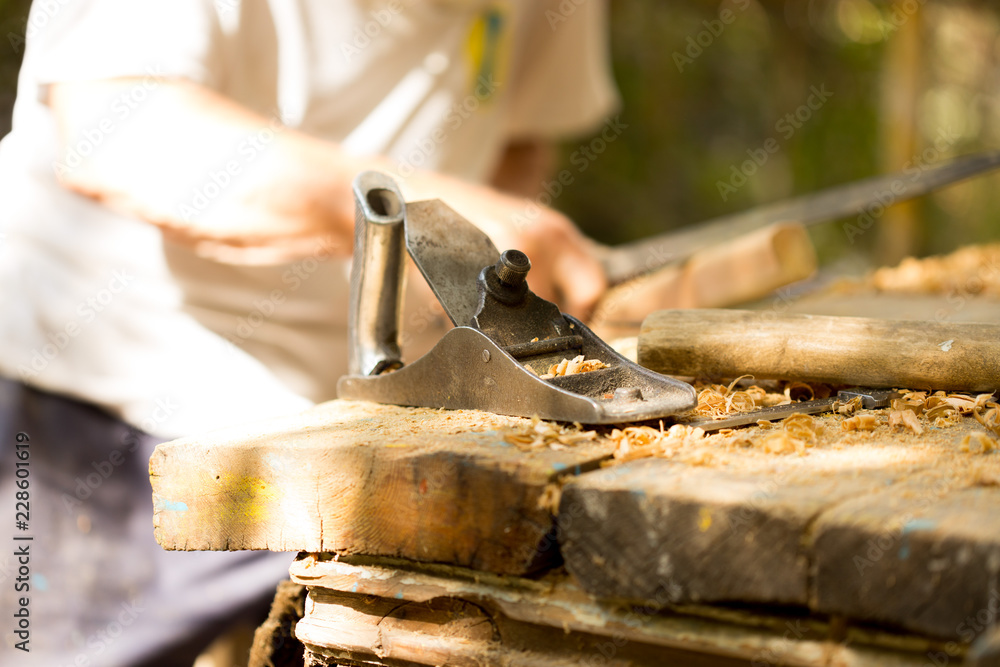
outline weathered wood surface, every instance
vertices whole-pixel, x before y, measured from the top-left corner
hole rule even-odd
[[[658,460],[646,460],[589,474],[564,489],[559,510],[560,542],[567,566],[591,593],[601,597],[681,603],[731,601],[806,605],[811,563],[802,542],[812,521],[826,507],[891,482],[891,476],[872,472],[845,471],[825,478],[808,475],[775,481],[754,471],[718,470]]]
[[[935,490],[918,483],[909,483],[835,505],[820,515],[813,529],[811,550],[815,569],[815,583],[810,606],[819,611],[904,626],[915,631],[952,639],[972,640],[986,628],[977,618],[982,612],[996,616],[1000,600],[1000,488],[992,486],[957,489],[935,497]]]
[[[563,489],[558,518],[561,548],[567,568],[586,590],[601,598],[677,603],[730,601],[804,606],[819,613],[884,624],[947,639],[969,642],[962,622],[989,604],[991,591],[997,591],[1000,562],[1000,458],[998,454],[972,455],[959,450],[963,435],[982,428],[969,418],[951,429],[932,429],[923,436],[891,433],[884,424],[877,433],[852,435],[806,451],[804,456],[736,457],[699,466],[664,460],[642,460],[586,474],[570,481]]]
[[[925,666],[928,654],[940,646],[918,637],[871,632],[854,628],[836,628],[823,620],[689,606],[662,612],[654,606],[623,607],[604,603],[582,592],[564,572],[555,571],[538,580],[493,575],[445,566],[430,566],[390,559],[348,558],[339,562],[310,555],[299,559],[290,567],[293,580],[309,588],[310,602],[304,619],[297,624],[296,634],[306,645],[310,665],[360,664],[467,665],[530,665],[538,667],[581,665],[649,666],[676,665],[710,666],[769,665],[877,667]]]
[[[654,312],[644,323],[638,339],[639,364],[666,374],[702,377],[738,377],[748,373],[759,379],[784,379],[875,387],[972,391],[995,391],[1000,385],[1000,324],[892,320],[779,314],[769,311],[705,310],[671,310]]]
[[[228,550],[257,549],[386,555],[458,564],[488,571],[519,574],[540,568],[558,556],[552,537],[552,513],[538,504],[548,484],[558,477],[587,469],[610,452],[610,444],[584,445],[558,451],[543,447],[527,453],[505,442],[502,432],[527,421],[471,411],[442,412],[335,400],[298,415],[159,445],[149,464],[155,504],[154,522],[156,539],[167,550]]]

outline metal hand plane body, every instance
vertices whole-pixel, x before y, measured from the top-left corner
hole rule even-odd
[[[349,374],[338,381],[338,397],[409,406],[483,410],[500,414],[591,424],[609,424],[660,418],[692,408],[697,400],[692,386],[645,369],[619,355],[575,318],[561,313],[556,305],[535,295],[526,284],[531,262],[524,253],[512,249],[500,254],[485,234],[438,200],[405,204],[394,182],[384,174],[365,172],[354,181],[354,192],[357,205],[356,235],[351,294]],[[398,343],[405,247],[456,327],[447,332],[431,351],[408,365],[403,364]],[[603,368],[543,379],[552,365],[580,356],[603,363]]]

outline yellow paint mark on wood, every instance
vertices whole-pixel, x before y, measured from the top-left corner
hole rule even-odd
[[[280,499],[282,494],[278,488],[259,478],[253,477],[227,474],[219,481],[221,492],[225,499],[220,505],[220,514],[224,520],[242,522],[267,522],[270,517],[268,506]]]
[[[699,513],[699,530],[704,533],[708,531],[712,524],[712,520],[711,509],[702,506]]]

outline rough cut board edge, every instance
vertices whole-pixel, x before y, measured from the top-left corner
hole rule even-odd
[[[501,576],[451,566],[422,564],[398,559],[351,557],[334,561],[303,553],[290,567],[291,580],[317,591],[327,590],[415,603],[447,598],[470,601],[495,614],[502,614],[516,621],[552,628],[562,634],[570,631],[609,639],[608,648],[633,642],[669,648],[690,650],[697,654],[731,656],[757,665],[782,664],[811,666],[848,665],[855,667],[925,667],[928,656],[944,651],[943,644],[920,637],[857,627],[838,628],[823,619],[773,613],[689,605],[666,611],[643,606],[629,607],[607,603],[583,592],[565,572],[555,571],[540,579]],[[322,635],[322,621],[313,622],[307,609],[303,628],[310,627],[310,636]],[[961,660],[961,651],[952,656]]]
[[[690,603],[730,601],[805,606],[808,599],[809,562],[801,542],[811,520],[830,500],[872,485],[871,475],[801,483],[772,479],[745,471],[696,467],[670,461],[647,459],[590,473],[567,484],[562,493],[558,517],[560,545],[567,567],[591,593],[600,597]]]
[[[931,501],[927,489],[893,489],[840,503],[824,512],[813,526],[811,550],[814,576],[810,605],[818,610],[855,616],[863,612],[873,620],[902,626],[915,631],[968,642],[988,627],[975,621],[984,611],[995,619],[1000,599],[1000,487],[969,487],[949,491]],[[898,582],[907,580],[914,582],[904,588]]]
[[[931,534],[913,530],[933,505],[917,502],[917,509],[902,507],[892,516],[894,543],[907,531],[912,562],[930,563],[931,558],[968,552],[968,558],[952,565],[950,582],[923,593],[909,606],[896,600],[903,594],[893,578],[903,570],[897,553],[887,553],[868,577],[848,577],[845,569],[855,568],[851,556],[837,545],[864,545],[886,533],[881,523],[862,531],[849,515],[837,517],[837,508],[856,503],[860,511],[875,514],[887,495],[910,493],[902,486],[884,493],[860,492],[803,515],[797,522],[799,532],[793,534],[798,550],[779,549],[779,566],[767,569],[772,578],[794,577],[798,593],[795,599],[780,599],[788,590],[769,581],[755,584],[748,579],[770,563],[768,551],[781,545],[764,542],[756,551],[757,563],[735,557],[733,544],[727,552],[718,535],[700,545],[693,543],[710,529],[710,522],[736,517],[736,533],[749,522],[782,522],[792,518],[780,502],[769,508],[766,494],[755,497],[741,492],[739,483],[748,481],[733,478],[732,497],[725,501],[688,492],[677,497],[661,496],[650,507],[638,478],[647,477],[668,477],[672,467],[703,481],[708,490],[722,473],[718,470],[693,468],[670,462],[646,460],[579,477],[564,486],[559,513],[561,548],[567,567],[588,591],[606,599],[634,601],[663,597],[664,601],[690,602],[689,579],[703,573],[672,562],[666,572],[641,558],[642,550],[607,532],[630,525],[623,517],[638,517],[632,531],[641,536],[647,530],[660,558],[678,556],[668,550],[670,535],[693,536],[674,550],[690,549],[688,562],[736,563],[732,567],[742,586],[737,602],[806,604],[817,613],[842,615],[865,622],[878,622],[950,640],[966,639],[959,627],[968,614],[989,605],[984,571],[989,563],[1000,563],[1000,525],[981,531],[978,542],[968,536],[968,530]],[[998,523],[991,509],[1000,507],[1000,488],[959,489],[944,495],[944,502],[972,492],[984,497],[972,510],[990,527]],[[733,601],[722,583],[709,581],[698,597],[703,602]],[[913,510],[912,522],[898,522],[907,509]],[[935,593],[951,594],[950,602],[939,602]],[[914,576],[912,588],[923,587],[923,578]],[[865,591],[872,591],[865,605],[857,603]],[[757,489],[768,488],[766,478],[757,479]],[[969,600],[960,605],[953,602],[956,596]],[[803,561],[797,568],[793,562],[796,557]],[[635,554],[633,561],[621,554]],[[846,540],[844,530],[853,531]]]
[[[450,562],[503,573],[522,574],[542,568],[558,558],[552,513],[538,504],[548,484],[561,477],[589,470],[610,453],[611,444],[586,445],[555,452],[544,447],[527,453],[510,445],[495,431],[469,433],[469,424],[498,430],[525,421],[468,411],[443,412],[334,400],[297,415],[159,445],[150,461],[156,539],[164,548],[176,550],[240,550],[307,551],[385,555],[435,562]]]

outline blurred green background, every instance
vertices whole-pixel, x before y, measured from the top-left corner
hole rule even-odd
[[[630,126],[557,203],[591,234],[608,242],[624,241],[813,190],[921,163],[924,157],[940,159],[1000,146],[1000,6],[987,2],[922,0],[735,0],[689,3],[649,0],[611,0],[613,67],[624,101],[622,120]],[[821,226],[814,234],[822,262],[851,257],[855,263],[894,263],[907,254],[937,254],[967,243],[983,242],[1000,237],[1000,177],[987,177],[961,184],[911,204],[893,207],[872,231],[849,242],[842,222]],[[772,137],[780,146],[746,183],[724,201],[718,185]],[[806,102],[814,85],[834,94],[790,135],[782,119]],[[943,131],[947,137],[945,152],[933,147]],[[732,20],[719,32],[720,13]],[[563,150],[568,160],[578,141]]]
[[[731,0],[681,3],[658,0],[610,0],[614,70],[623,98],[622,120],[629,127],[582,171],[570,159],[583,141],[568,142],[562,149],[563,166],[574,173],[574,183],[554,202],[595,238],[614,244],[763,203],[923,162],[924,156],[939,159],[1000,146],[1000,8],[991,3],[968,0]],[[857,263],[894,263],[907,254],[937,254],[965,244],[996,239],[1000,230],[1000,177],[986,177],[953,187],[913,203],[893,207],[872,231],[849,242],[841,223],[827,224],[814,232],[823,262],[847,258]],[[7,130],[29,0],[0,0],[0,134]],[[719,182],[732,184],[732,173],[772,138],[779,148],[739,187],[721,194]],[[813,87],[833,93],[804,123],[782,124],[782,119],[806,103]],[[934,144],[945,136],[944,152]]]

